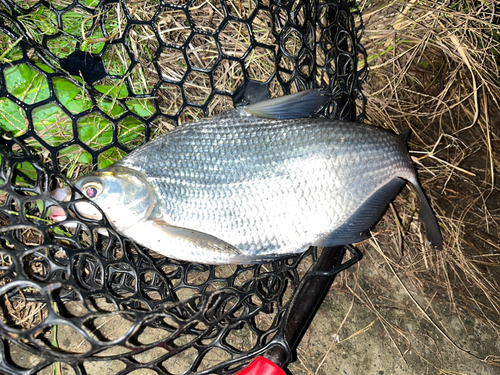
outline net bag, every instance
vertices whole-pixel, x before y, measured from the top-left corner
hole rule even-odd
[[[171,128],[236,106],[320,86],[332,92],[334,98],[323,114],[336,119],[363,121],[364,101],[360,86],[366,76],[366,55],[360,43],[362,24],[350,1],[270,1],[182,0],[146,2],[106,0],[16,1],[3,0],[0,6],[0,301],[0,372],[7,374],[49,374],[56,370],[66,374],[91,374],[106,371],[117,374],[235,374],[258,355],[266,355],[284,367],[293,360],[293,349],[317,306],[305,298],[319,298],[338,272],[358,261],[357,251],[350,247],[345,261],[343,249],[312,249],[301,255],[267,264],[238,266],[210,266],[171,260],[136,245],[116,232],[106,219],[95,221],[79,216],[72,202],[56,202],[49,192],[65,183],[73,189],[70,180],[87,171],[111,165],[136,147]],[[48,220],[51,204],[74,214],[74,230]]]

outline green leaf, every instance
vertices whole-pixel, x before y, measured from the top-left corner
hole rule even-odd
[[[114,148],[114,147],[104,152],[99,155],[98,164],[98,168],[101,169],[105,168],[113,164],[117,161],[123,158],[126,154],[125,152],[120,149]]]
[[[114,101],[109,100],[107,99],[101,98],[98,104],[101,109],[108,115],[115,118],[120,116],[121,115],[126,112],[121,106]]]
[[[25,117],[25,113],[23,109],[10,100],[5,98],[0,98],[0,127],[8,131],[12,132],[15,137],[19,136],[27,132],[28,128],[28,122]]]
[[[152,101],[149,99],[131,99],[126,102],[126,104],[127,108],[132,112],[144,118],[147,118],[153,115],[155,111]]]
[[[85,143],[91,147],[96,149],[107,145],[111,143],[113,138],[113,126],[109,121],[102,117],[98,115],[91,115],[81,119],[78,124],[78,131],[80,139]]]
[[[90,109],[92,104],[85,94],[84,90],[80,87],[63,78],[55,77],[53,81],[54,86],[57,98],[65,107],[73,113],[80,113],[89,109]]]
[[[37,180],[37,174],[35,169],[31,163],[27,162],[23,162],[17,165],[16,164],[15,169],[20,171],[21,172],[26,176],[31,179],[35,181]],[[15,180],[14,183],[16,185],[25,187],[26,186],[32,186],[31,184],[27,184],[29,183],[23,178],[19,175],[17,175]]]
[[[43,76],[27,64],[21,64],[5,70],[5,74],[7,90],[14,96],[28,104],[32,104],[45,99],[49,98],[50,95],[47,82],[44,76]]]
[[[111,97],[121,99],[126,98],[129,94],[127,89],[125,85],[121,84],[116,86],[106,85],[98,85],[94,86],[96,90]]]

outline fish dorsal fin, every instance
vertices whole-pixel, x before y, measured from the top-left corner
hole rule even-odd
[[[333,232],[325,236],[313,244],[314,246],[327,247],[343,245],[358,242],[368,237],[368,231],[379,218],[385,209],[405,183],[403,179],[396,177],[391,180],[377,190],[349,217],[348,221],[343,224]]]
[[[320,89],[314,89],[299,92],[295,94],[288,95],[281,97],[267,100],[240,108],[244,111],[255,116],[273,119],[294,119],[311,117],[317,115],[318,111],[331,99],[331,94],[324,90]]]

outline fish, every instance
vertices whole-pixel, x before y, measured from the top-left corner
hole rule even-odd
[[[79,214],[89,218],[102,219],[99,207],[116,230],[137,243],[169,258],[205,264],[240,264],[263,263],[304,252],[311,246],[330,247],[360,242],[368,237],[370,229],[407,181],[419,197],[419,216],[431,245],[441,250],[443,243],[437,220],[419,183],[407,149],[408,132],[399,135],[384,129],[360,123],[327,119],[316,114],[332,98],[325,90],[309,90],[232,109],[212,117],[181,126],[140,146],[111,166],[76,179],[75,186],[88,201],[78,201],[75,206]],[[68,200],[71,194],[68,187],[54,190],[55,199]],[[63,222],[66,217],[61,207],[53,211],[52,219]]]

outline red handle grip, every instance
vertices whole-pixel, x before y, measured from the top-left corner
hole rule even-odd
[[[286,375],[284,371],[279,367],[271,361],[263,357],[258,357],[252,361],[248,366],[239,372],[234,375]]]

